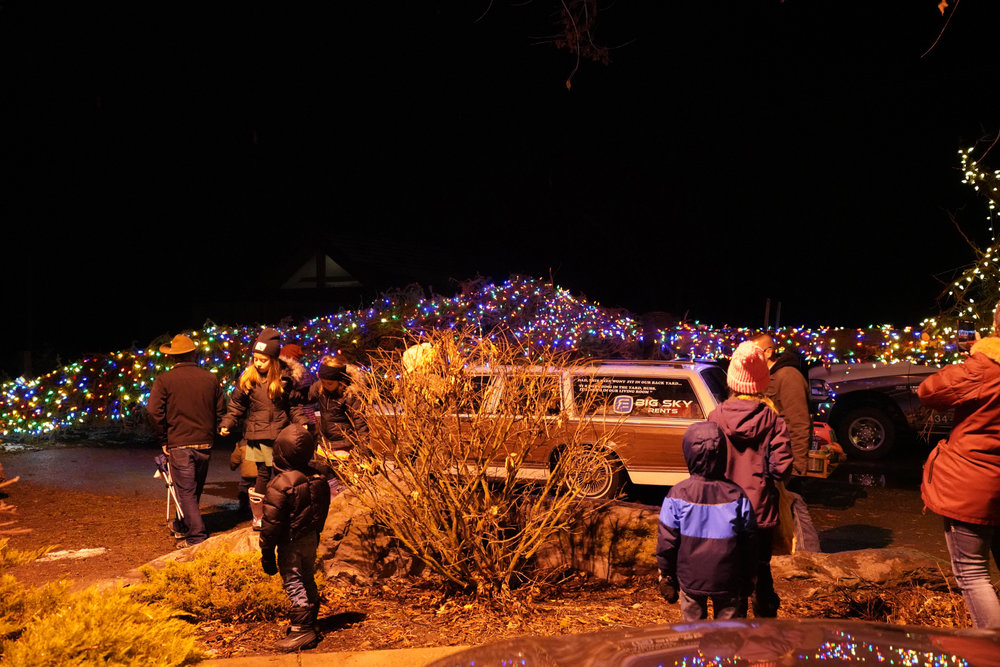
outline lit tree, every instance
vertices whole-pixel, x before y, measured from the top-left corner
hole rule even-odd
[[[952,281],[938,297],[939,314],[923,323],[928,333],[946,337],[951,336],[958,319],[972,320],[977,330],[983,335],[992,333],[993,313],[1000,299],[1000,246],[993,229],[993,220],[1000,197],[1000,170],[988,171],[978,161],[972,159],[972,148],[959,151],[962,166],[963,182],[973,188],[978,194],[986,199],[987,211],[987,230],[989,234],[989,244],[984,250],[966,235],[962,234],[973,252],[975,259],[970,265],[964,268],[958,278]]]

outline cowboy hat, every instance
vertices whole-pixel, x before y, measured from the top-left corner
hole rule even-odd
[[[183,334],[176,334],[169,345],[161,345],[159,349],[161,353],[172,355],[184,354],[195,350],[196,346],[192,340],[187,336]]]

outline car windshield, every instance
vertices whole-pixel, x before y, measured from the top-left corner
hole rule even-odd
[[[720,368],[716,366],[710,366],[701,370],[701,375],[707,385],[718,403],[724,402],[728,397],[729,392],[726,380],[726,373]]]

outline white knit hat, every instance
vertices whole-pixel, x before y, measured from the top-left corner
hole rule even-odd
[[[763,394],[767,387],[770,377],[769,368],[762,349],[750,341],[744,341],[737,347],[732,356],[727,375],[727,383],[730,389],[739,393],[748,394]]]

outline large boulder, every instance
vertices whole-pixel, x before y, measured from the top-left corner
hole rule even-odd
[[[325,574],[328,578],[343,579],[358,583],[367,583],[397,576],[412,576],[422,571],[422,563],[403,549],[387,530],[376,522],[369,510],[360,503],[352,491],[345,490],[332,497],[330,509],[320,540],[318,556]]]
[[[642,504],[581,501],[568,530],[543,546],[536,555],[536,565],[547,570],[578,570],[614,583],[622,583],[634,578],[656,576],[655,556],[658,508]],[[777,587],[799,594],[811,594],[813,589],[827,591],[837,587],[861,585],[944,585],[950,574],[950,564],[922,552],[901,548],[883,548],[830,553],[800,551],[772,557],[772,567]],[[422,571],[420,562],[405,551],[356,499],[348,489],[335,497],[321,538],[319,557],[327,577],[369,582],[396,576],[411,576]]]

